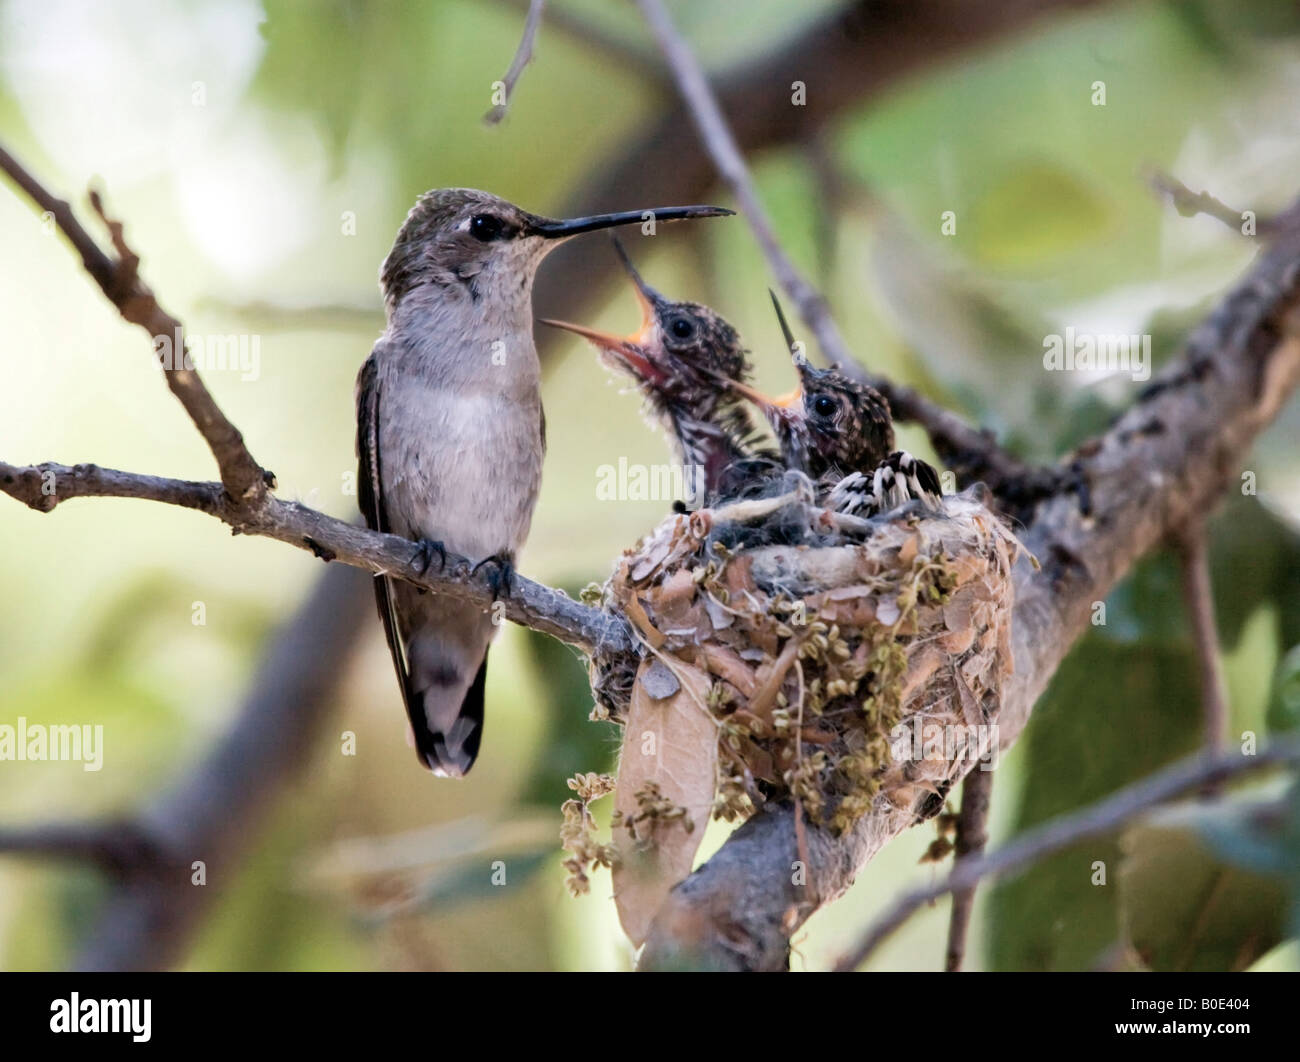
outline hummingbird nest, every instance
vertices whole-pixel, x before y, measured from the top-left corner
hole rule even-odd
[[[866,521],[815,506],[804,481],[789,493],[671,516],[623,556],[599,595],[604,605],[628,618],[645,650],[639,664],[594,660],[590,669],[598,716],[624,724],[624,740],[617,779],[595,783],[596,775],[573,780],[580,799],[567,803],[565,839],[575,891],[585,891],[587,865],[611,865],[623,926],[638,945],[667,890],[688,874],[707,818],[744,819],[769,800],[794,799],[811,821],[840,835],[881,803],[913,810],[920,821],[941,811],[950,785],[991,748],[1004,683],[1011,672],[1012,565],[1022,547],[985,505],[982,485],[943,499],[937,512],[915,502]],[[615,793],[614,844],[596,844],[586,803],[612,788]]]

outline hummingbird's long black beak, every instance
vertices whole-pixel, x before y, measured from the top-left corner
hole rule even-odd
[[[617,226],[642,223],[649,220],[664,221],[725,216],[735,214],[732,210],[714,206],[695,205],[691,206],[655,208],[594,215],[562,220],[539,218],[528,227],[528,234],[550,239],[565,238],[595,230]]]

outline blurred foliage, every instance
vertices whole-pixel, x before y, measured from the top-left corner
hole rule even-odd
[[[1292,920],[1291,907],[1300,896],[1296,852],[1300,850],[1294,793],[1279,804],[1273,784],[1273,797],[1265,802],[1242,791],[1209,805],[1187,804],[1166,809],[1126,831],[1122,841],[1124,856],[1119,879],[1121,922],[1125,940],[1145,968],[1161,971],[1245,970],[1300,926]]]
[[[1199,739],[1195,661],[1189,649],[1148,645],[1111,645],[1095,632],[1079,643],[1054,677],[1022,742],[1026,744],[1025,769],[1014,828],[1017,832],[1094,801],[1195,749]],[[1021,970],[1085,969],[1096,963],[1118,938],[1116,876],[1120,860],[1118,839],[1078,843],[993,889],[987,944],[993,968]],[[1094,884],[1098,862],[1105,866],[1105,884]]]
[[[352,378],[381,322],[375,270],[414,195],[436,185],[473,184],[546,211],[625,147],[663,100],[632,64],[546,22],[504,124],[489,130],[480,120],[519,40],[521,5],[483,0],[183,0],[79,7],[70,0],[0,0],[0,137],[72,200],[100,176],[144,257],[144,273],[195,331],[259,330],[264,358],[257,382],[208,381],[288,495],[352,518]],[[1053,457],[1103,428],[1141,384],[1042,372],[1043,336],[1064,330],[1150,334],[1157,367],[1251,258],[1253,245],[1209,218],[1184,219],[1153,199],[1138,174],[1153,164],[1239,208],[1268,213],[1296,194],[1300,11],[1288,0],[1173,0],[1072,13],[915,75],[844,117],[819,145],[785,144],[752,160],[765,203],[796,262],[823,285],[844,332],[869,365],[953,403],[1037,460]],[[183,965],[192,969],[627,967],[603,874],[579,902],[564,895],[555,843],[567,776],[611,765],[618,734],[586,720],[591,701],[581,660],[546,637],[508,630],[493,651],[484,757],[463,784],[434,784],[414,765],[379,633],[372,628],[317,757],[274,814],[236,881],[211,883],[221,898]],[[0,717],[105,725],[105,770],[63,764],[0,768],[4,823],[124,810],[182,773],[229,721],[270,629],[288,615],[319,567],[273,543],[233,539],[210,519],[123,502],[84,501],[48,517],[0,508],[0,587]],[[1238,827],[1236,798],[1221,819],[1151,820],[1122,837],[1079,846],[980,896],[971,965],[1071,970],[1106,961],[1126,939],[1154,965],[1240,965],[1283,933],[1278,895],[1294,906],[1295,882],[1273,864],[1296,855],[1294,817],[1261,832]],[[9,358],[0,418],[6,460],[83,460],[189,478],[206,475],[210,456],[155,379],[139,338],[117,322],[64,247],[6,190],[0,200],[7,251],[0,303]],[[1100,797],[1196,747],[1200,704],[1175,562],[1162,553],[1145,560],[1107,600],[1108,616],[1065,661],[1020,744],[1003,762],[994,799],[994,840]],[[1233,497],[1212,525],[1212,563],[1234,735],[1300,724],[1300,405],[1293,403],[1251,457],[1261,497]],[[662,461],[663,446],[577,343],[550,365],[545,389],[551,449],[524,570],[575,592],[664,514],[662,503],[599,503],[592,470],[603,463]],[[766,298],[770,278],[744,225],[665,239],[641,267],[667,293],[709,301],[737,323],[755,354],[759,386],[786,389],[789,369]],[[94,871],[0,862],[0,966],[47,967],[64,963],[95,915],[104,884]],[[837,2],[790,5],[777,0],[680,0],[672,10],[712,70],[754,59]],[[911,879],[930,834],[914,830],[873,861],[848,897],[817,916],[797,942],[803,966],[820,968]],[[937,969],[946,928],[939,908],[908,925],[877,964]],[[555,0],[550,4],[644,50],[650,42],[632,4]],[[317,873],[337,846],[360,841],[374,866]],[[588,323],[624,329],[634,311],[625,292]],[[1178,928],[1200,918],[1214,947],[1179,953]],[[834,198],[817,174],[828,160],[844,195]],[[928,453],[924,436],[905,425],[901,444]],[[355,734],[357,756],[340,756],[340,731]],[[206,603],[207,626],[190,624],[193,601]],[[1106,862],[1107,885],[1091,885],[1093,861]],[[1279,949],[1267,961],[1294,965],[1297,950]],[[1105,81],[1106,106],[1092,105],[1095,81]]]
[[[1176,561],[1167,551],[1144,559],[1106,601],[1105,625],[1096,626],[1063,663],[1041,701],[1026,737],[1028,766],[1016,813],[1017,831],[1092,802],[1195,749],[1200,739],[1200,694]],[[1134,945],[1158,967],[1224,968],[1247,963],[1279,940],[1286,889],[1284,882],[1225,872],[1206,856],[1196,836],[1151,826],[1130,830],[1130,851],[1141,854],[1141,865],[1124,862],[1129,929]],[[1211,524],[1211,567],[1231,710],[1230,741],[1263,736],[1284,722],[1282,684],[1290,673],[1276,665],[1294,642],[1300,615],[1300,539],[1253,497],[1230,499]],[[993,890],[990,945],[993,964],[1002,969],[1079,969],[1103,960],[1110,946],[1119,942],[1126,905],[1115,876],[1121,849],[1118,839],[1076,845]],[[1221,931],[1214,944],[1169,957],[1168,947],[1183,914],[1182,932],[1203,923],[1199,904],[1213,888],[1218,916],[1237,910],[1254,912],[1240,922],[1208,923]],[[1165,911],[1169,919],[1147,931],[1132,924],[1154,912]],[[1105,884],[1092,880],[1095,860],[1106,864]],[[1290,849],[1293,861],[1300,865],[1300,845]]]

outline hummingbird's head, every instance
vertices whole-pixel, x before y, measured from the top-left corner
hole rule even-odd
[[[483,297],[518,298],[526,306],[536,268],[546,254],[564,240],[583,232],[619,225],[731,214],[727,209],[703,206],[660,208],[559,220],[533,214],[499,197],[474,189],[452,188],[433,190],[421,196],[406,218],[381,269],[381,286],[390,309],[409,292],[424,285],[463,286],[476,302]]]
[[[710,419],[720,403],[729,399],[728,381],[747,379],[749,372],[748,356],[735,329],[714,310],[697,303],[670,300],[645,282],[616,238],[615,247],[630,278],[643,315],[639,329],[624,337],[561,321],[543,319],[543,323],[582,335],[595,345],[605,363],[632,375],[642,392],[660,407],[675,407],[701,420]]]
[[[869,472],[894,450],[894,436],[890,408],[884,397],[875,389],[844,374],[836,367],[819,369],[806,360],[801,345],[795,342],[780,306],[772,296],[799,379],[796,388],[784,396],[772,398],[744,384],[733,384],[733,388],[758,406],[776,433],[788,465],[806,472],[814,481],[827,474],[843,475],[856,471]]]
[[[539,218],[494,195],[474,189],[436,189],[420,197],[407,216],[381,269],[381,287],[390,306],[400,301],[408,292],[425,285],[465,286],[475,299],[494,292],[504,283],[530,292],[533,273],[549,246],[542,237],[528,234]]]

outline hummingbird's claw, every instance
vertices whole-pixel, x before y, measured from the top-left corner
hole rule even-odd
[[[438,556],[440,565],[439,570],[444,570],[446,566],[446,549],[442,542],[433,540],[423,539],[417,543],[417,553],[412,563],[419,563],[419,570],[422,575],[428,572],[434,556]]]
[[[513,590],[515,573],[512,561],[509,555],[505,552],[485,558],[477,563],[472,570],[472,574],[477,574],[480,569],[489,564],[494,565],[494,569],[486,577],[493,594],[493,600],[497,601],[504,597],[509,597]]]

